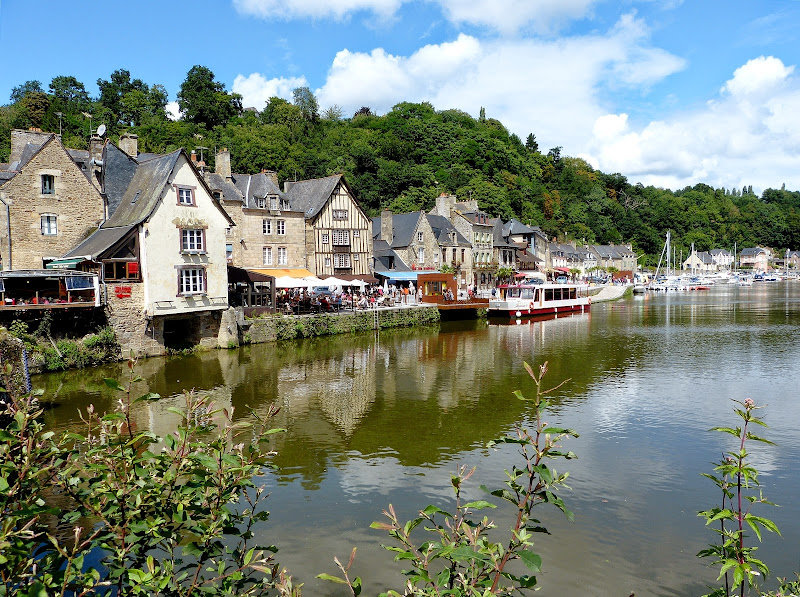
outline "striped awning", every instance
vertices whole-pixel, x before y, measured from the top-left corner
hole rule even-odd
[[[248,271],[252,271],[269,276],[277,277],[305,278],[315,276],[309,270],[302,268],[248,268]]]

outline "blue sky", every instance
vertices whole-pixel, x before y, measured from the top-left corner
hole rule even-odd
[[[0,42],[7,55],[0,73],[0,101],[6,102],[13,87],[34,78],[46,86],[55,75],[73,75],[85,84],[90,94],[97,94],[96,81],[123,67],[149,84],[165,84],[173,102],[187,71],[195,64],[208,66],[228,89],[242,93],[245,105],[260,108],[272,94],[290,98],[292,88],[306,84],[317,94],[322,110],[336,103],[349,115],[363,105],[383,114],[399,101],[429,101],[438,109],[457,108],[477,116],[481,107],[524,139],[532,131],[544,150],[560,144],[565,155],[580,156],[604,172],[621,172],[634,182],[674,188],[702,182],[715,186],[800,189],[800,42],[800,2],[760,0],[627,0],[619,3],[596,0],[266,0],[122,1],[0,0]]]

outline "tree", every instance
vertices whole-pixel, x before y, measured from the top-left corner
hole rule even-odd
[[[370,108],[366,106],[362,106],[360,109],[355,112],[353,118],[355,118],[358,116],[372,116],[374,115]]]
[[[61,101],[65,107],[73,108],[77,111],[83,110],[91,102],[83,83],[79,81],[73,76],[56,76],[51,81],[49,85],[50,92],[56,99]]]
[[[125,69],[118,69],[111,74],[110,80],[98,79],[97,84],[100,91],[100,95],[99,102],[111,112],[114,116],[115,122],[111,123],[112,125],[117,123],[117,121],[121,121],[127,124],[131,124],[133,120],[131,113],[125,113],[125,107],[123,104],[123,97],[127,94],[133,91],[138,91],[146,94],[150,88],[140,79],[131,80],[131,76],[129,71]]]
[[[530,133],[526,139],[525,145],[527,149],[534,153],[538,152],[538,142],[537,142],[534,134]]]
[[[41,128],[44,121],[45,116],[50,105],[50,98],[46,93],[33,91],[25,94],[20,103],[25,111],[30,122],[30,126]]]
[[[13,88],[10,97],[11,103],[16,103],[23,99],[28,93],[34,92],[38,92],[40,93],[44,91],[41,86],[41,83],[37,80],[29,80],[22,84]]]
[[[334,104],[328,108],[323,112],[322,119],[330,121],[337,122],[342,120],[344,112],[342,107],[338,104]]]
[[[241,95],[227,93],[224,84],[215,80],[213,72],[207,67],[196,65],[189,70],[177,96],[180,110],[183,112],[185,120],[211,128],[220,125],[225,125],[230,118],[242,113]]]
[[[319,120],[319,109],[317,100],[313,94],[307,86],[293,89],[293,95],[294,105],[298,107],[301,111],[305,120],[311,122],[315,122]]]

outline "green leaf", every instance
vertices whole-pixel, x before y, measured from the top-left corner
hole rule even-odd
[[[527,568],[536,573],[541,572],[541,565],[542,561],[541,556],[535,553],[525,550],[518,553],[520,558]]]
[[[316,575],[316,578],[332,582],[339,584],[347,584],[345,580],[335,576],[325,573]]]
[[[483,500],[477,500],[479,501],[468,502],[462,507],[466,509],[470,508],[475,509],[496,508],[496,506],[490,502]]]
[[[127,391],[116,379],[104,378],[104,383],[109,387],[116,390],[127,393]]]
[[[452,518],[452,515],[445,511],[433,505],[429,505],[421,512],[427,516],[431,516],[438,513],[444,515],[445,517]]]

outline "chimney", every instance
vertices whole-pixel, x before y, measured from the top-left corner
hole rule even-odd
[[[292,181],[288,181],[288,180],[284,182],[284,187],[283,191],[284,193],[288,193],[291,187],[294,183]]]
[[[39,147],[50,137],[50,133],[44,133],[39,129],[30,128],[29,130],[15,129],[11,131],[11,151],[9,163],[13,163],[20,160],[22,154],[27,144],[33,144]]]
[[[231,161],[231,156],[230,152],[227,148],[223,148],[216,153],[215,164],[215,173],[224,178],[225,180],[230,182],[232,180]]]
[[[393,241],[393,228],[392,211],[386,209],[381,212],[381,239],[391,245]]]
[[[437,214],[446,218],[452,220],[452,211],[455,207],[456,202],[456,198],[454,195],[450,195],[443,193],[436,198],[436,210]]]
[[[138,154],[138,136],[130,133],[124,133],[119,140],[119,148],[123,151],[130,157],[137,158]]]
[[[273,183],[279,190],[280,188],[276,171],[275,171],[263,169],[261,173],[266,175]]]
[[[89,146],[90,159],[94,161],[96,165],[102,163],[103,154],[104,140],[100,136],[96,135],[92,135],[90,139]]]
[[[191,162],[195,165],[197,165],[197,158],[196,151],[194,150],[192,150],[190,156]]]

